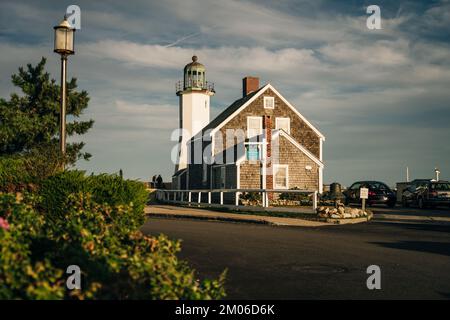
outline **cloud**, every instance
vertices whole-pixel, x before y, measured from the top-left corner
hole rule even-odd
[[[178,118],[178,106],[170,105],[162,105],[140,104],[117,100],[116,103],[119,118],[126,118],[128,123],[134,120],[133,123],[138,126],[141,124],[141,128],[148,129],[156,129],[171,130],[171,128],[176,129],[178,125],[177,116]]]

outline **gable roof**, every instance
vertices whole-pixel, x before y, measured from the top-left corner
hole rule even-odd
[[[202,129],[202,133],[209,129],[214,129],[221,124],[226,120],[235,112],[240,109],[243,105],[247,105],[247,103],[251,100],[253,101],[252,97],[253,98],[257,96],[258,92],[262,92],[265,87],[261,87],[261,88],[249,94],[244,97],[239,99],[234,102],[217,116],[206,126]]]
[[[316,163],[319,167],[323,168],[324,166],[323,162],[314,155],[307,149],[302,145],[297,142],[292,136],[282,129],[278,129],[280,130],[275,130],[274,134],[272,135],[272,139],[276,139],[275,138],[280,136],[284,137],[302,152],[309,158]]]
[[[245,97],[237,100],[220,114],[213,120],[201,131],[203,135],[207,129],[212,130],[210,134],[211,136],[223,126],[232,119],[245,108],[249,105],[258,97],[264,92],[268,89],[270,89],[298,116],[323,140],[325,140],[325,136],[316,128],[294,107],[269,83],[256,91],[251,93]]]

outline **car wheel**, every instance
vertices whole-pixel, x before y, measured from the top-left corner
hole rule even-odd
[[[423,198],[419,198],[418,201],[418,206],[420,209],[424,209],[425,208],[425,204],[424,203]]]
[[[404,207],[408,207],[408,203],[405,197],[403,197],[402,200],[402,206]]]

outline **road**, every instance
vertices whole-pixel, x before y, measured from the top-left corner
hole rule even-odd
[[[315,227],[278,227],[262,225],[160,218],[149,218],[142,229],[145,234],[155,234],[163,233],[174,239],[182,239],[182,251],[179,256],[188,261],[199,273],[200,277],[217,277],[222,270],[228,267],[228,276],[226,288],[229,299],[446,299],[450,299],[450,226],[372,222],[354,225]],[[366,286],[366,268],[373,264],[380,266],[382,290],[368,290]]]

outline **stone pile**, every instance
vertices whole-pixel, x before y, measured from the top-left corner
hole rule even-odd
[[[334,208],[326,207],[322,206],[317,209],[317,213],[318,217],[322,218],[343,219],[347,219],[364,217],[368,217],[369,213],[361,209],[355,208],[346,207],[343,203],[338,202]]]

